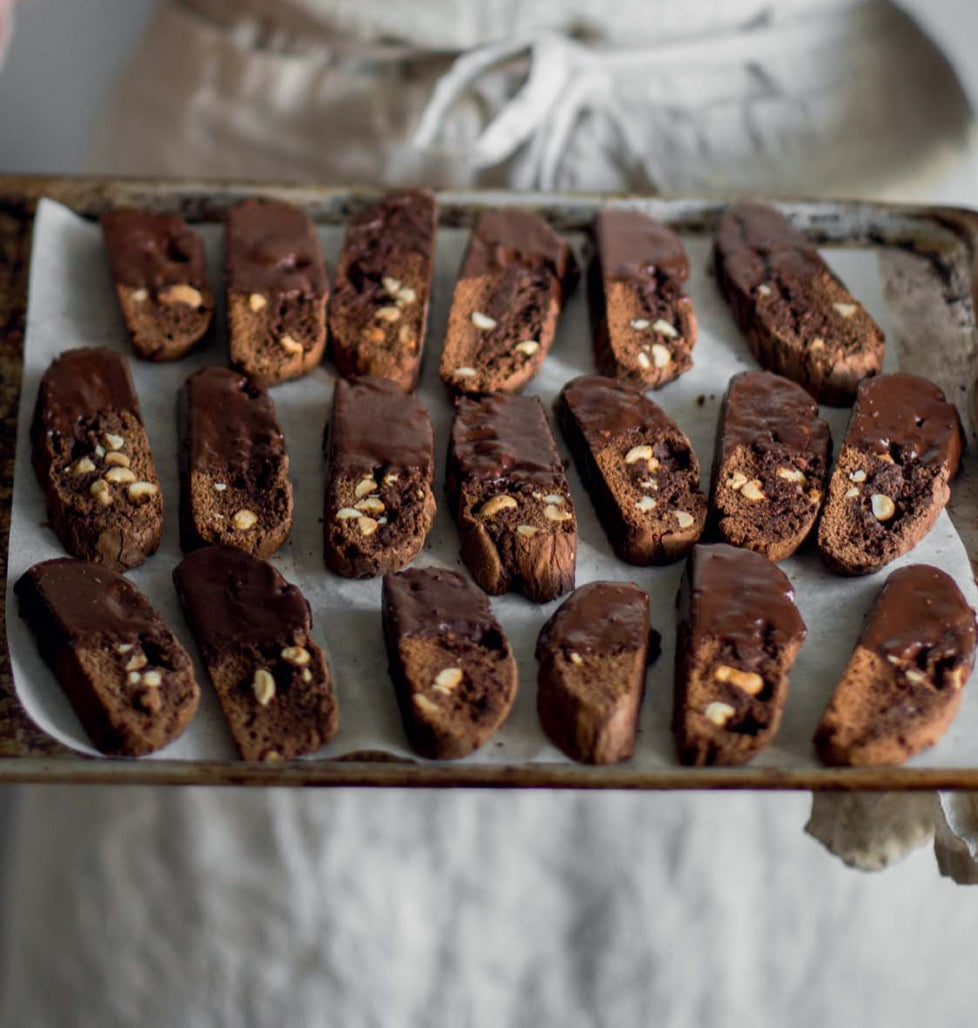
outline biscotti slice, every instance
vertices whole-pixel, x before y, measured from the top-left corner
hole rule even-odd
[[[598,213],[592,229],[594,253],[588,270],[588,289],[595,362],[600,373],[647,388],[665,385],[692,367],[692,351],[697,337],[697,324],[691,299],[681,289],[689,274],[689,260],[681,241],[670,229],[635,210],[605,210]]]
[[[156,361],[172,360],[183,356],[204,336],[212,321],[214,303],[207,276],[205,255],[201,239],[180,217],[133,209],[118,209],[102,215],[101,223],[116,292],[134,352],[141,358]]]
[[[536,602],[546,602],[574,588],[578,529],[565,471],[542,405],[538,398],[493,394],[481,398],[461,397],[457,402],[447,461],[446,484],[460,536],[460,554],[478,584],[492,595],[517,590]]]
[[[173,570],[173,577],[182,610],[196,642],[237,747],[244,759],[269,761],[290,758],[322,748],[336,734],[339,718],[326,657],[313,640],[310,607],[298,588],[288,583],[271,564],[235,547],[215,546],[194,551]]]
[[[416,389],[420,372],[434,265],[437,209],[433,195],[429,191],[411,190],[389,194],[354,217],[349,224],[345,245],[336,271],[329,313],[330,352],[339,374],[346,377],[366,375],[392,379],[406,390]]]
[[[436,567],[389,573],[383,578],[382,619],[390,671],[408,738],[419,755],[435,759],[461,758],[485,744],[508,717],[517,693],[518,669],[504,632],[492,614],[487,597],[461,573]]]
[[[326,478],[324,509],[324,557],[327,568],[350,579],[369,577],[402,567],[419,554],[437,511],[432,486],[434,467],[434,437],[429,415],[420,400],[386,378],[364,377],[349,381],[338,379],[334,392],[332,413],[325,438]]]
[[[649,646],[649,595],[632,583],[593,582],[576,589],[544,625],[537,642],[536,657],[539,662],[537,708],[541,724],[550,739],[573,760],[593,764],[607,764],[631,758],[644,688]]]
[[[74,558],[59,558],[35,564],[14,584],[21,614],[34,634],[41,656],[55,674],[87,734],[100,752],[112,755],[137,756],[153,752],[173,741],[184,731],[197,710],[199,694],[190,657],[143,594],[125,576]]]
[[[884,333],[823,260],[814,245],[775,209],[759,203],[741,203],[727,209],[722,216],[715,244],[715,263],[718,283],[731,308],[735,322],[745,334],[761,366],[799,383],[821,403],[844,407],[851,403],[860,381],[881,371],[884,349]]]
[[[951,576],[929,565],[912,565],[891,573],[870,609],[860,637],[819,724],[814,741],[820,755],[827,764],[854,766],[895,765],[936,743],[946,731],[960,706],[962,691],[974,665],[976,641],[976,618]]]
[[[41,380],[31,431],[33,467],[45,496],[49,522],[65,548],[70,553],[117,571],[137,566],[158,549],[162,531],[163,505],[161,492],[128,366],[124,356],[106,348],[83,348],[65,351],[51,363]]]
[[[678,615],[673,726],[680,762],[690,765],[740,765],[750,760],[773,738],[779,726],[788,691],[788,674],[807,632],[795,604],[792,586],[782,571],[760,554],[723,544],[694,547],[687,562],[677,599]]]
[[[643,565],[668,563],[684,555],[702,533],[708,506],[699,485],[700,467],[686,434],[654,403],[634,388],[609,378],[584,375],[569,382],[558,396],[556,407],[561,428],[605,532],[618,556],[629,563]]]
[[[818,530],[818,546],[831,569],[846,574],[872,573],[913,548],[930,530],[950,496],[950,479],[957,472],[962,450],[962,438],[957,412],[937,386],[924,378],[894,373],[861,384],[836,465],[833,471]]]
[[[818,406],[801,386],[774,374],[758,371],[742,373],[731,379],[720,415],[711,484],[710,520],[718,536],[725,541],[760,553],[777,562],[793,554],[813,527],[825,493],[832,439],[828,425],[818,417]]]
[[[440,365],[441,378],[453,393],[518,392],[536,374],[555,339],[557,322],[567,292],[577,271],[569,246],[539,216],[517,209],[485,212],[478,216],[455,290]]]
[[[326,340],[326,307],[329,290],[327,276],[314,224],[304,211],[283,202],[251,198],[229,209],[226,233],[226,286],[231,365],[264,386],[305,375],[320,363]]]
[[[293,500],[285,442],[269,393],[238,372],[222,367],[204,367],[187,378],[178,398],[181,545],[185,552],[206,545],[229,544],[260,557],[270,557],[287,539],[292,526]]]

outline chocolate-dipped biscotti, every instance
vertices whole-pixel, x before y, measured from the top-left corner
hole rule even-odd
[[[187,551],[204,545],[231,544],[263,558],[270,556],[287,540],[292,525],[293,501],[285,443],[269,393],[238,372],[222,367],[205,367],[190,375],[178,397],[181,548]]]
[[[538,398],[493,394],[478,398],[462,397],[458,399],[447,459],[446,484],[460,536],[461,556],[478,584],[492,595],[515,589],[538,603],[550,600],[574,587],[577,544],[577,524],[565,471],[542,406]]]
[[[793,591],[787,576],[763,556],[748,550],[720,544],[695,546],[688,559],[677,600],[678,615],[673,726],[680,762],[690,765],[739,765],[748,761],[773,738],[779,726],[788,691],[788,674],[807,631],[793,600]]]
[[[700,465],[685,434],[659,407],[635,388],[606,377],[581,376],[566,384],[555,404],[561,428],[606,534],[619,558],[637,565],[665,563],[680,558],[701,535],[706,517],[706,499],[699,487]]]
[[[736,323],[746,336],[756,357],[763,367],[799,383],[821,403],[844,407],[852,402],[861,379],[880,373],[885,339],[880,328],[824,261],[813,244],[775,209],[759,203],[741,203],[727,209],[722,216],[715,244],[715,261],[718,284],[730,306]]]
[[[929,532],[951,494],[949,483],[958,468],[963,446],[957,411],[937,386],[925,379],[907,374],[891,374],[862,383],[832,475],[818,530],[818,546],[830,568],[846,574],[872,573],[913,548]]]
[[[974,663],[976,640],[976,616],[949,575],[929,565],[910,565],[890,575],[869,612],[855,648],[819,724],[814,741],[820,755],[827,764],[857,766],[898,764],[939,740],[955,716]]]
[[[539,662],[537,708],[541,724],[550,739],[571,758],[584,763],[607,764],[630,758],[633,752],[639,713],[643,695],[649,647],[649,598],[645,592],[632,583],[593,582],[576,589],[544,625],[537,640],[536,657]]]
[[[350,578],[370,577],[403,567],[419,554],[437,511],[432,486],[434,467],[434,441],[431,421],[421,401],[386,378],[365,377],[347,381],[340,378],[335,385],[332,411],[325,438],[326,480],[324,507],[324,560],[332,571]]]
[[[791,555],[808,535],[815,522],[825,493],[831,447],[830,427],[818,417],[818,405],[800,385],[768,372],[754,371],[737,374],[730,382],[720,414],[711,483],[710,522],[720,539],[756,551],[777,562]]]
[[[45,497],[48,519],[61,542],[70,553],[117,571],[137,566],[158,549],[162,531],[163,501],[136,395],[125,358],[108,348],[82,348],[66,351],[53,361],[41,379],[31,430],[32,462]]]
[[[231,364],[263,386],[306,375],[320,362],[326,342],[326,307],[330,289],[314,223],[300,208],[273,200],[249,199],[229,209],[226,232],[226,273],[227,309]]]
[[[313,640],[310,607],[298,588],[288,583],[271,564],[235,547],[217,546],[195,550],[174,569],[173,578],[184,616],[194,636],[235,743],[244,759],[270,761],[290,758],[321,748],[336,734],[339,718],[326,657]]]
[[[420,372],[434,265],[437,209],[434,197],[429,191],[411,190],[391,193],[353,217],[348,227],[345,245],[335,275],[329,313],[330,352],[339,373],[345,377],[368,375],[391,379],[408,391],[416,388]]]
[[[117,296],[134,352],[141,358],[156,361],[172,360],[183,356],[203,337],[211,323],[214,304],[207,276],[205,255],[201,239],[180,217],[133,209],[118,209],[102,215],[101,224]]]
[[[689,259],[679,237],[663,225],[637,211],[612,209],[599,212],[592,227],[593,255],[588,268],[588,293],[596,367],[604,375],[628,381],[638,386],[659,388],[692,367],[692,352],[698,329],[691,299],[683,293],[683,285],[689,274]]]
[[[408,738],[419,755],[435,759],[460,758],[484,745],[507,718],[517,694],[518,669],[504,632],[492,614],[487,597],[461,573],[437,568],[409,569],[384,575],[382,595],[382,622],[391,676]]]
[[[190,657],[143,594],[122,575],[74,558],[58,558],[34,565],[14,584],[20,611],[36,639],[41,656],[55,674],[93,744],[101,752],[113,755],[139,756],[160,749],[182,734],[197,710],[199,694]]]
[[[484,212],[478,216],[455,290],[440,365],[441,378],[453,393],[517,392],[536,374],[553,343],[565,295],[573,283],[577,269],[568,246],[543,219],[527,211],[514,209]]]

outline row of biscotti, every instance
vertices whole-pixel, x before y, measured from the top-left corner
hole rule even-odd
[[[679,591],[673,726],[680,761],[695,765],[739,765],[751,759],[776,735],[787,699],[788,674],[807,633],[785,574],[759,554],[722,544],[693,547]],[[185,558],[173,573],[178,596],[239,751],[245,759],[282,760],[321,748],[338,730],[338,713],[325,657],[312,638],[308,603],[269,563],[231,547],[207,547]],[[33,566],[15,585],[23,615],[97,749],[136,756],[156,750],[181,734],[195,713],[199,696],[190,659],[158,614],[128,579],[85,562],[63,557]],[[976,618],[950,576],[927,565],[912,565],[890,575],[867,616],[862,633],[815,733],[815,744],[827,764],[896,764],[938,740],[953,718],[975,658]],[[382,618],[390,671],[407,736],[421,756],[459,758],[484,745],[510,715],[520,676],[511,648],[484,594],[459,572],[428,567],[386,574],[383,585]],[[632,583],[594,582],[576,589],[545,624],[537,641],[539,718],[549,738],[574,760],[610,764],[632,756],[648,663],[657,656],[647,593]]]
[[[931,527],[944,504],[961,454],[961,437],[956,412],[934,385],[911,375],[884,375],[862,383],[835,470],[829,478],[830,434],[812,399],[797,385],[768,372],[746,372],[732,379],[720,416],[709,504],[699,488],[700,464],[680,428],[643,393],[613,379],[585,375],[566,384],[556,404],[560,423],[604,528],[620,558],[635,564],[663,563],[681,557],[704,532],[708,514],[714,536],[779,561],[795,551],[817,522],[819,547],[832,568],[849,573],[872,572],[913,547]],[[82,349],[62,353],[42,378],[32,430],[33,460],[54,529],[70,553],[115,568],[133,567],[156,550],[162,531],[162,498],[125,358],[107,349]],[[534,398],[494,393],[458,399],[445,476],[465,561],[479,584],[491,594],[517,589],[536,601],[550,600],[574,587],[577,520],[567,478],[543,406]],[[368,577],[401,567],[417,555],[434,520],[434,435],[421,401],[386,379],[366,377],[337,383],[327,439],[324,544],[326,565],[347,577]],[[180,394],[180,526],[184,549],[223,542],[266,557],[283,545],[291,529],[293,500],[284,440],[268,393],[238,372],[210,366],[191,375]]]
[[[331,353],[341,376],[382,376],[414,390],[420,371],[434,263],[436,204],[430,192],[410,191],[388,195],[352,219],[330,300],[328,278],[313,223],[303,211],[282,202],[250,199],[229,209],[225,249],[231,364],[264,385],[304,375],[320,362],[326,343],[328,300]],[[774,209],[758,204],[739,204],[723,213],[715,245],[716,277],[761,365],[802,384],[818,401],[850,404],[860,380],[880,372],[884,346],[883,333],[822,259],[814,245]],[[509,209],[483,213],[476,220],[456,287],[441,362],[441,376],[453,394],[520,390],[539,369],[556,336],[557,319],[578,272],[569,247],[543,219],[527,211]],[[660,387],[691,368],[697,328],[691,300],[682,292],[690,262],[679,238],[669,229],[635,210],[602,210],[594,221],[588,283],[596,364],[601,373],[645,387]],[[104,215],[103,226],[120,303],[137,356],[157,360],[178,358],[207,332],[213,309],[201,241],[179,217],[125,209]]]

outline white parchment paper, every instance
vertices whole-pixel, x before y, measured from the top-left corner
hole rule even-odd
[[[110,280],[100,229],[52,201],[41,202],[35,223],[7,585],[8,636],[16,689],[27,712],[47,732],[80,752],[95,753],[18,612],[12,584],[32,563],[64,554],[56,537],[45,525],[44,499],[30,464],[29,426],[41,374],[60,351],[80,345],[107,345],[128,355],[164,494],[165,526],[161,549],[143,566],[129,573],[194,657],[202,690],[201,708],[184,736],[150,759],[234,757],[235,751],[177,603],[170,572],[181,558],[177,529],[176,394],[185,377],[202,365],[227,363],[221,295],[221,226],[202,226],[218,307],[216,329],[209,344],[186,359],[170,364],[151,364],[132,358]],[[350,582],[324,569],[321,547],[322,474],[320,448],[335,375],[327,363],[303,380],[274,387],[272,393],[290,452],[296,511],[292,538],[273,559],[286,578],[300,586],[312,605],[315,636],[329,653],[341,715],[341,729],[331,745],[306,759],[324,759],[367,748],[410,756],[387,672],[380,621],[380,580]],[[822,710],[856,640],[866,608],[888,574],[902,564],[928,561],[953,575],[972,606],[978,599],[964,548],[945,512],[929,536],[909,555],[876,575],[854,579],[829,574],[815,554],[807,551],[781,564],[793,583],[809,635],[791,675],[791,691],[779,735],[753,765],[798,768],[817,764],[810,740]],[[569,473],[579,523],[578,585],[597,579],[632,580],[651,593],[651,624],[663,634],[662,655],[649,671],[634,764],[645,769],[676,765],[669,729],[675,625],[674,601],[683,565],[637,569],[615,559],[572,464]],[[686,240],[693,268],[689,288],[701,326],[693,370],[652,396],[690,435],[708,485],[717,413],[730,376],[756,365],[708,273],[709,242],[695,237]],[[566,760],[546,738],[537,723],[535,641],[540,628],[561,601],[539,606],[513,595],[492,599],[493,608],[509,637],[520,666],[520,692],[511,717],[495,738],[467,761],[499,763]],[[441,229],[421,395],[432,416],[436,434],[439,510],[433,530],[417,563],[459,567],[457,534],[441,489],[452,409],[437,374],[438,357],[466,232]],[[593,369],[585,295],[579,289],[565,308],[556,345],[527,391],[540,396],[548,409],[565,381]],[[956,720],[939,745],[913,759],[915,765],[940,767],[978,765],[978,690],[971,683]],[[885,329],[891,328],[874,252],[830,249],[825,256]],[[343,227],[321,226],[320,235],[328,264],[333,268],[343,241]],[[824,408],[838,449],[848,412]]]

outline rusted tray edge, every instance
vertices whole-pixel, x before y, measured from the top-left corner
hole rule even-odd
[[[661,790],[720,789],[791,790],[893,790],[978,789],[978,768],[777,769],[773,768],[722,768],[638,770],[627,767],[595,768],[561,764],[489,765],[429,765],[386,758],[276,764],[93,759],[79,755],[41,732],[22,710],[13,687],[6,644],[6,613],[0,598],[0,782],[188,785],[539,788]],[[238,198],[261,193],[303,204],[319,220],[342,220],[377,194],[378,190],[264,182],[127,179],[60,176],[0,176],[0,535],[6,541],[9,531],[31,229],[37,201],[48,196],[89,217],[122,203],[179,211],[191,220],[216,220]],[[941,250],[951,245],[962,247],[971,272],[966,299],[978,306],[978,212],[957,208],[855,201],[793,200],[783,201],[790,215],[820,243],[901,247],[928,254],[943,265]],[[642,204],[681,230],[705,235],[729,200],[624,196],[617,194],[551,194],[439,190],[443,225],[468,224],[475,208],[508,204],[539,208],[560,230],[583,229],[594,206]],[[951,512],[975,565],[978,554],[973,483],[968,482],[967,505],[952,503]],[[978,386],[970,384],[967,433],[974,440]],[[947,276],[947,301],[961,301],[962,284]],[[6,578],[7,544],[0,550],[0,573]],[[935,250],[934,225],[947,233]]]

